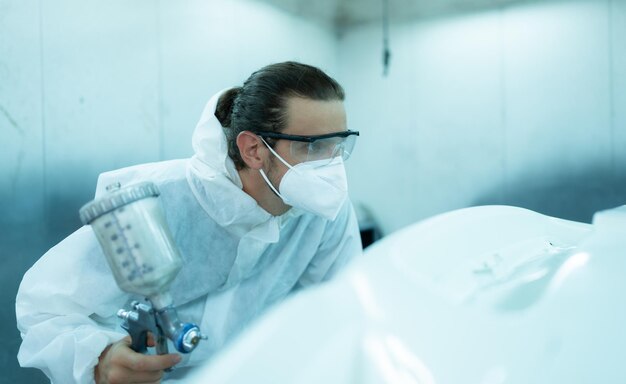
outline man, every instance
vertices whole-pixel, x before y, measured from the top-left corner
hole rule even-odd
[[[187,367],[203,362],[263,311],[292,292],[330,278],[351,258],[361,252],[361,245],[354,211],[347,197],[347,187],[343,162],[350,156],[358,132],[346,130],[343,89],[337,82],[315,67],[293,62],[286,62],[267,66],[252,74],[243,86],[220,92],[209,101],[192,138],[195,153],[193,158],[141,165],[101,174],[95,196],[101,195],[107,185],[118,182],[123,186],[149,180],[158,185],[167,221],[185,263],[170,290],[181,319],[197,323],[207,337],[191,355],[148,356],[136,353],[129,348],[130,340],[120,328],[114,313],[132,298],[117,287],[90,226],[81,228],[49,251],[25,275],[18,293],[16,305],[17,321],[23,340],[18,356],[21,366],[41,368],[55,383],[104,383],[160,382],[165,368],[178,365],[171,378],[184,376]]]

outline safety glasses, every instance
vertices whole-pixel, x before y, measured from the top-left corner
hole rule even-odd
[[[338,157],[342,157],[344,161],[350,157],[355,145],[357,136],[359,136],[359,132],[347,130],[328,134],[312,136],[294,135],[280,133],[276,132],[258,131],[254,133],[264,138],[268,138],[280,140],[286,140],[290,141],[290,155],[299,162],[325,160],[329,162]]]

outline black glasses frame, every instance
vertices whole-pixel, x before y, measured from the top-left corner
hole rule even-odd
[[[349,130],[345,131],[326,134],[310,136],[285,134],[276,132],[262,131],[254,131],[252,132],[262,137],[277,139],[283,139],[292,141],[307,142],[311,143],[318,140],[336,137],[347,137],[353,135],[360,136],[359,131],[354,131]]]

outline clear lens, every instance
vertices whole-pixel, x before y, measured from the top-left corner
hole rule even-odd
[[[300,162],[324,160],[332,161],[336,157],[341,156],[344,161],[349,158],[353,150],[356,140],[356,135],[352,135],[347,137],[329,137],[331,138],[317,140],[313,142],[305,142],[291,141],[291,155]]]

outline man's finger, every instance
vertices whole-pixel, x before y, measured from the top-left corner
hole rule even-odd
[[[154,336],[151,332],[147,332],[146,345],[148,347],[153,347],[156,345],[156,341]],[[121,341],[125,344],[130,347],[132,343],[132,340],[130,336],[125,336]]]
[[[173,366],[180,362],[181,358],[178,354],[152,355],[143,355],[130,350],[131,353],[125,355],[126,359],[124,365],[128,368],[134,371],[159,371],[164,370]]]
[[[120,340],[122,342],[128,346],[129,346],[129,348],[132,343],[132,341],[130,336],[125,336],[124,338]]]
[[[154,334],[153,336],[152,332],[148,332],[147,335],[147,346],[150,347],[154,347],[156,344]]]

